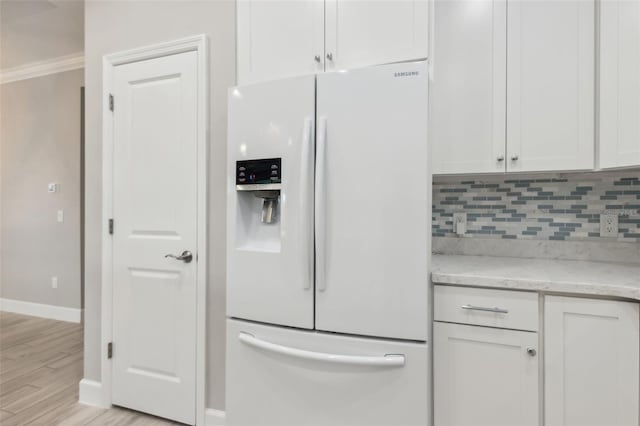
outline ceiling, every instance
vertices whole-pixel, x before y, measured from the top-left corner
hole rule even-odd
[[[84,51],[84,0],[0,0],[0,69],[12,68],[30,63],[78,53]]]

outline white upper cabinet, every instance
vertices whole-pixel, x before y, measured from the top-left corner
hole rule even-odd
[[[638,327],[640,323],[639,304],[635,303],[567,297],[545,296],[545,355],[544,359],[545,391],[545,426],[637,426],[639,422],[640,343]]]
[[[431,102],[432,120],[433,167],[436,174],[557,171],[593,169],[595,165],[595,122],[594,118],[595,78],[595,0],[435,0],[433,21],[433,89]],[[640,153],[640,143],[635,138],[635,149]]]
[[[507,32],[507,171],[536,171],[594,169],[594,132],[595,0],[515,0],[508,2]]]
[[[237,51],[238,83],[243,84],[260,81],[314,73],[324,69],[324,0],[238,0],[237,5]]]
[[[426,58],[428,50],[428,0],[326,0],[326,70],[358,68],[356,67],[415,59]]]
[[[434,173],[505,172],[506,117],[506,0],[468,0],[462,1],[436,0],[434,5],[433,52],[434,71],[431,96],[431,135]]]
[[[640,165],[640,2],[625,0],[609,0],[601,2],[600,31],[600,133],[599,148],[600,167],[605,168],[623,167]]]
[[[428,0],[239,0],[237,4],[237,29],[238,83],[242,84],[327,71],[347,69],[392,62],[426,58],[428,50]]]

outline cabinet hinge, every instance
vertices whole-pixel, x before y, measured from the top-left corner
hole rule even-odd
[[[111,217],[108,221],[108,231],[110,235],[113,235],[114,231],[114,219],[112,218]]]
[[[109,94],[109,107],[110,111],[114,112],[114,96],[111,94]]]
[[[107,346],[107,358],[110,359],[113,357],[113,343],[111,342],[109,342]]]

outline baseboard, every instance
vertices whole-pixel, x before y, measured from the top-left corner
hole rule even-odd
[[[82,313],[81,309],[72,308],[28,302],[10,299],[0,298],[0,311],[8,312],[39,317],[57,320],[77,323],[81,322]]]
[[[100,407],[103,407],[102,383],[95,381],[86,379],[82,379],[79,383],[79,401],[81,404]]]
[[[213,409],[207,409],[205,415],[205,426],[224,426],[226,422],[225,421],[226,415],[224,411]]]

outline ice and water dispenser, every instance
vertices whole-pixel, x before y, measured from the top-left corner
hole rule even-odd
[[[266,159],[245,160],[235,161],[235,187],[237,194],[237,238],[238,248],[248,250],[257,251],[276,252],[280,250],[281,214],[282,158],[268,158]]]
[[[278,203],[280,195],[281,185],[281,158],[273,158],[269,159],[253,160],[236,161],[236,190],[249,193],[255,197],[262,200],[262,205],[261,222],[265,224],[272,224],[276,222],[278,217]]]

